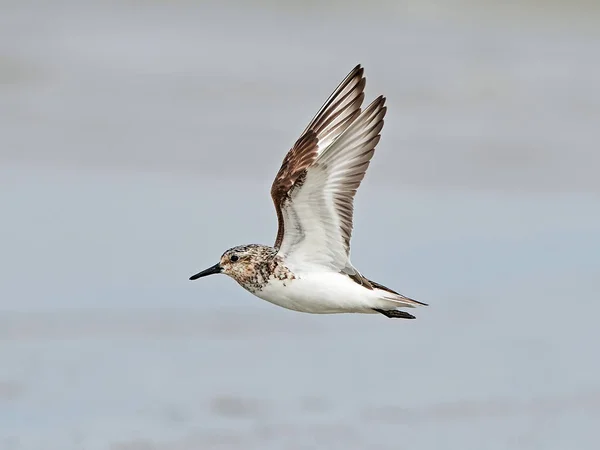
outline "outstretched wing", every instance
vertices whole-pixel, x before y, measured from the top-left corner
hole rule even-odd
[[[308,125],[292,148],[285,157],[272,185],[271,192],[278,218],[278,232],[274,248],[280,248],[284,237],[285,224],[282,212],[285,204],[289,201],[292,190],[299,187],[303,183],[307,170],[324,150],[331,145],[334,140],[342,134],[359,115],[364,96],[364,89],[366,81],[363,75],[364,69],[358,64],[338,86],[323,105]]]
[[[273,186],[272,193],[277,210],[279,225],[276,247],[289,264],[308,265],[344,270],[353,269],[348,259],[353,222],[353,202],[355,194],[365,174],[379,139],[386,110],[384,98],[380,96],[361,113],[355,108],[336,129],[340,130],[333,138],[331,133],[324,140],[328,145],[320,145],[319,133],[309,127],[288,154]],[[333,119],[323,116],[322,123],[334,123]],[[361,80],[361,101],[364,84]]]

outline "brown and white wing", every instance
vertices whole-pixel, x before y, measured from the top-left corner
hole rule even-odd
[[[285,197],[280,200],[278,214],[281,218],[279,232],[282,236],[277,243],[279,253],[291,267],[325,267],[340,271],[351,267],[348,256],[353,225],[353,202],[355,194],[365,174],[379,139],[386,111],[385,98],[379,97],[352,121],[350,125],[325,148],[317,150],[318,140],[314,133],[308,131],[298,148],[304,148],[306,158],[298,158],[304,167],[296,177]]]
[[[278,232],[275,244],[276,249],[280,247],[283,239],[284,231],[284,225],[282,211],[284,204],[290,200],[291,191],[300,185],[303,181],[307,170],[322,152],[338,137],[344,132],[359,115],[364,97],[364,89],[366,81],[363,75],[364,69],[358,64],[338,86],[323,105],[308,125],[292,148],[285,157],[272,185],[271,192],[278,218]]]

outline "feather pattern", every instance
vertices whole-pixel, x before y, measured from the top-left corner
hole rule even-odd
[[[339,136],[344,132],[359,115],[364,96],[364,91],[366,80],[363,75],[365,70],[358,64],[343,81],[337,87],[310,122],[292,148],[286,155],[272,185],[271,194],[275,206],[278,219],[278,232],[274,248],[280,248],[283,239],[285,226],[282,210],[285,203],[289,201],[292,188],[298,187],[304,182],[308,168],[312,165],[320,154]]]
[[[386,111],[384,97],[378,97],[330,145],[322,150],[303,174],[302,182],[291,188],[281,206],[284,230],[278,253],[292,265],[323,267],[340,271],[352,268],[349,259],[350,241],[353,224],[353,202],[355,194],[365,174],[379,139]]]

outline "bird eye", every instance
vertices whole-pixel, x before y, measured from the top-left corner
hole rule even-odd
[[[233,254],[230,258],[230,260],[233,262],[235,262],[239,260],[239,257],[238,256],[234,254],[234,256]]]

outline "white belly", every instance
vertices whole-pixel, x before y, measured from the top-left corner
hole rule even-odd
[[[356,283],[346,276],[338,273],[330,272],[316,272],[302,275],[292,280],[272,280],[260,291],[255,293],[255,295],[273,304],[289,309],[302,312],[319,314],[346,313],[352,312],[359,313],[374,313],[373,308],[390,309],[397,307],[398,305],[388,300],[382,299],[376,290],[370,290]]]

